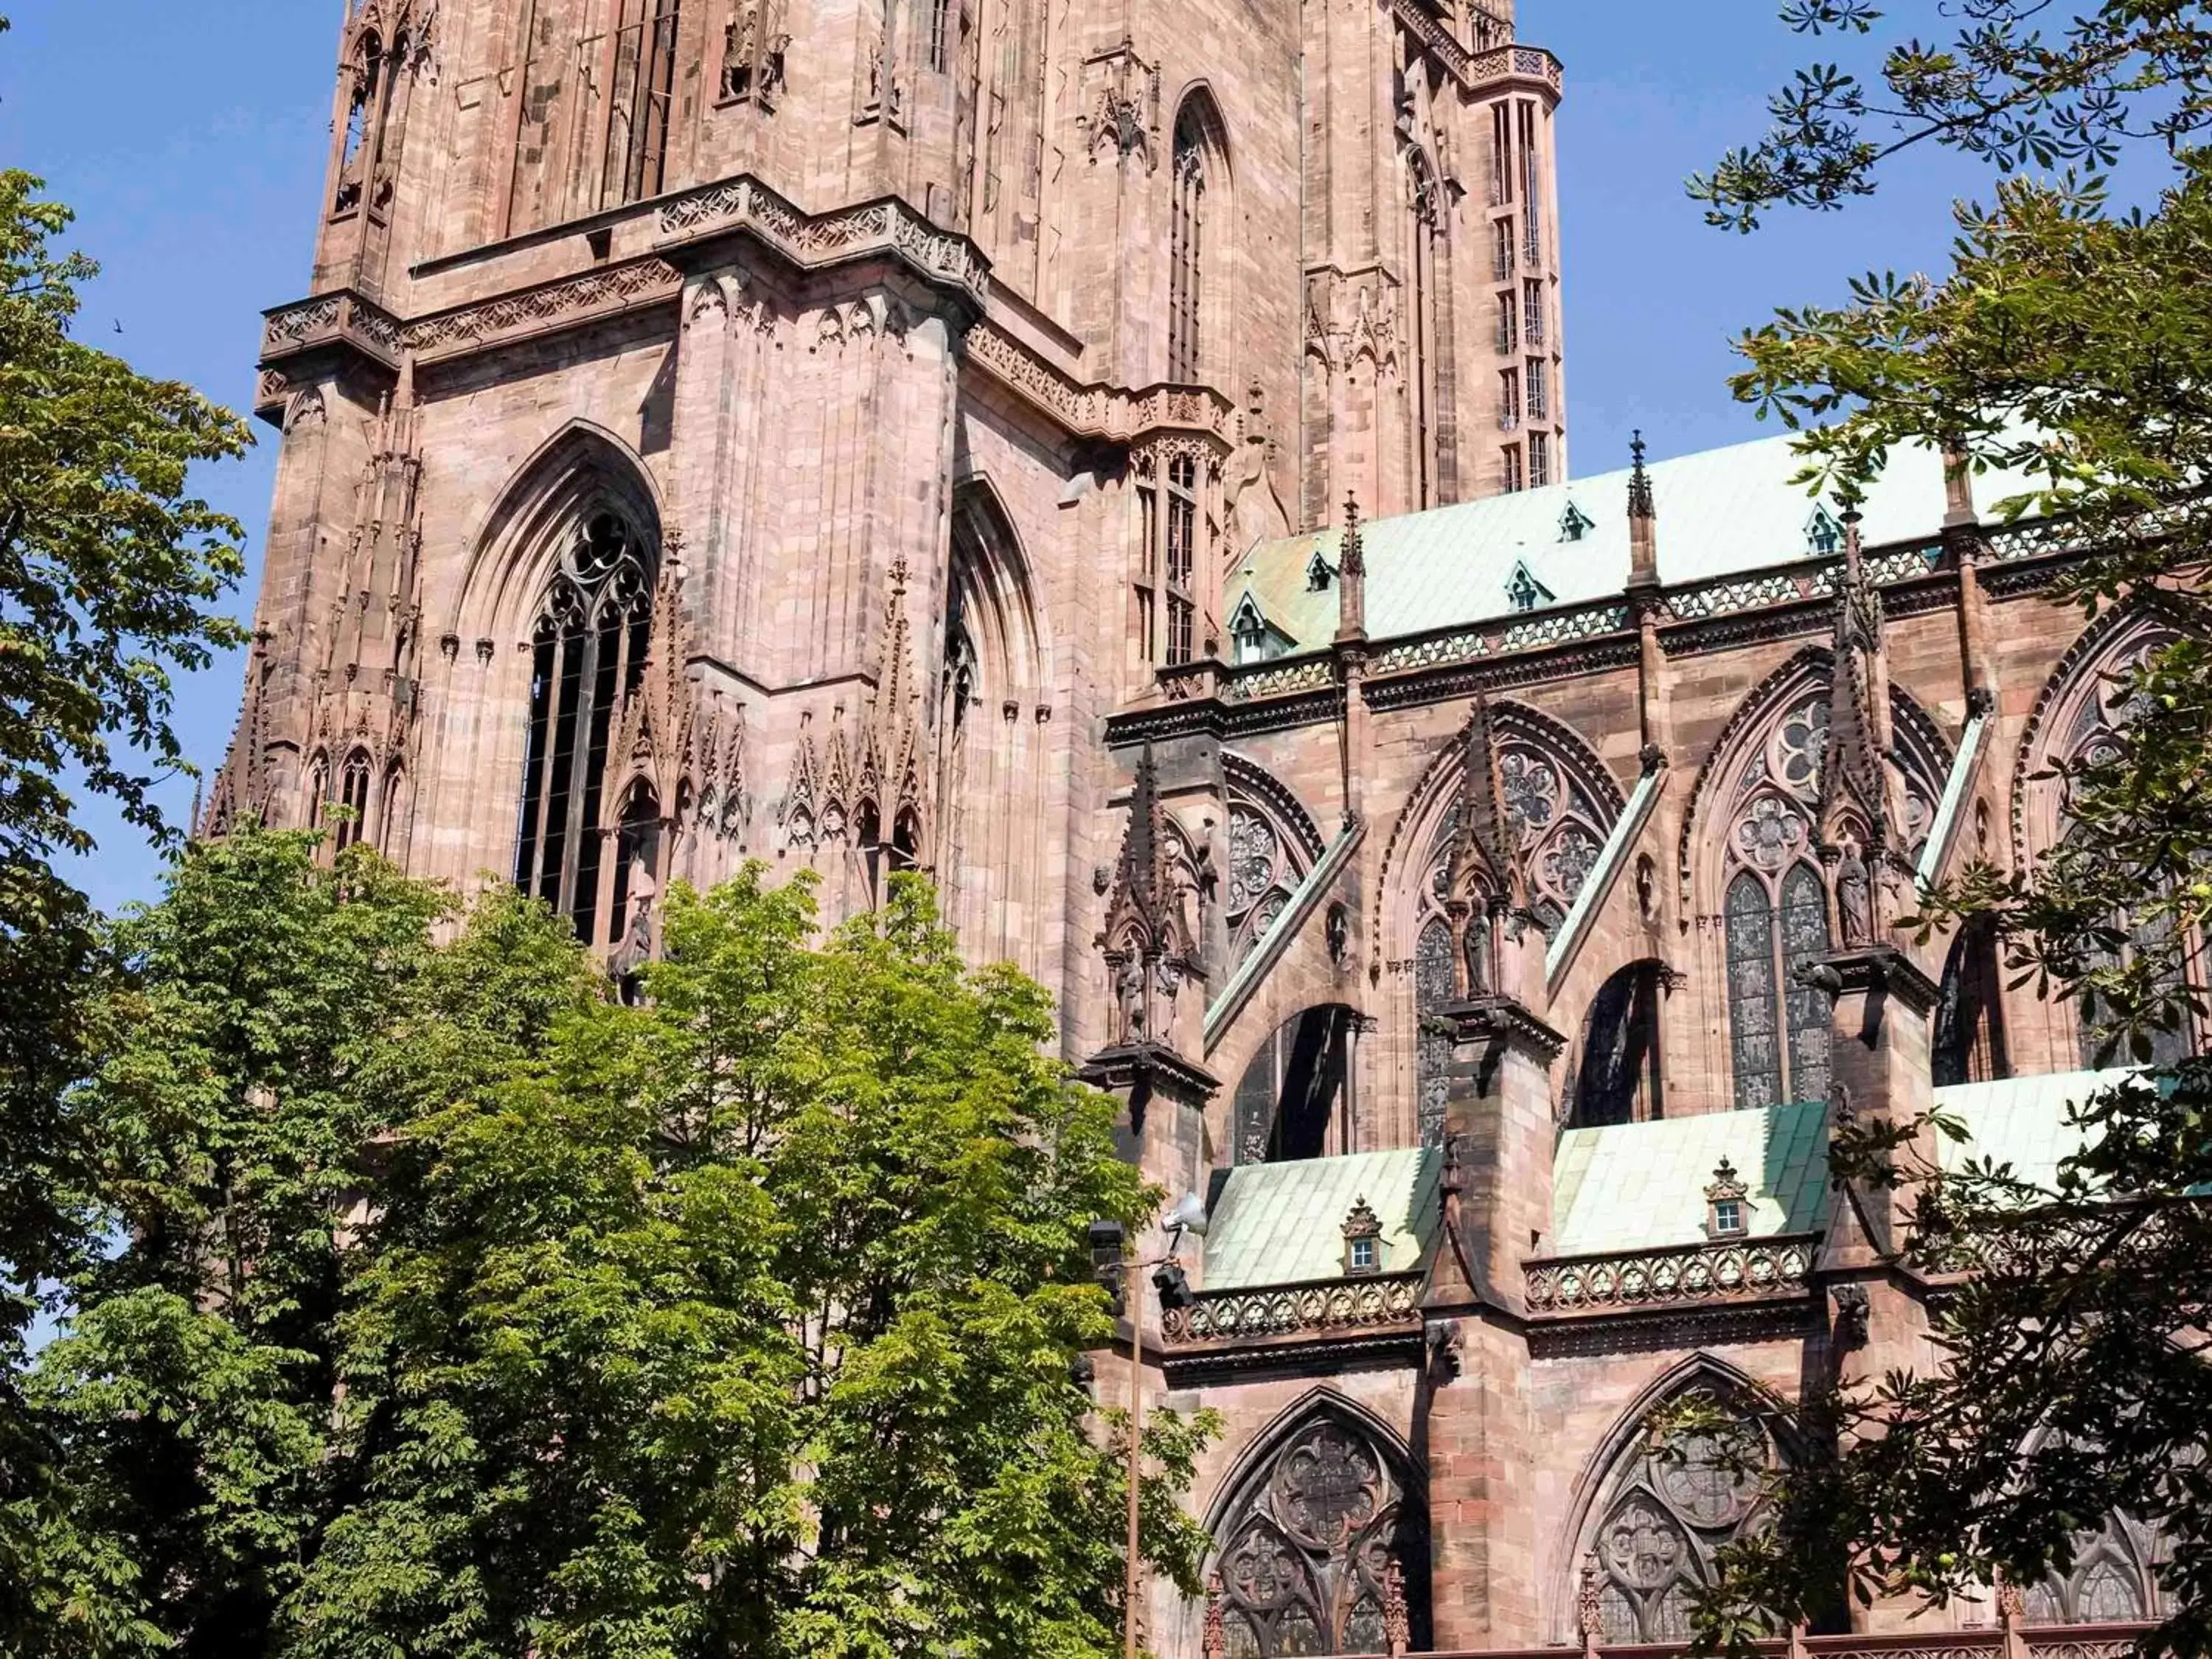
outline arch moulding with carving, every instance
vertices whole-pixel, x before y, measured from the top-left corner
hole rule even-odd
[[[1541,1616],[1549,1641],[1578,1644],[1578,1601],[1583,1559],[1594,1546],[1601,1504],[1615,1496],[1615,1477],[1630,1467],[1654,1412],[1693,1390],[1709,1390],[1759,1423],[1786,1460],[1797,1449],[1790,1404],[1742,1368],[1711,1351],[1699,1350],[1663,1366],[1622,1409],[1576,1471],[1566,1510],[1554,1532],[1542,1589],[1545,1602]]]

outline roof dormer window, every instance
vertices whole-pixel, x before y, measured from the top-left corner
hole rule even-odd
[[[1843,540],[1841,526],[1825,505],[1817,506],[1805,525],[1805,532],[1808,553],[1814,556],[1832,556],[1841,550]]]
[[[1715,1180],[1704,1189],[1708,1206],[1705,1230],[1709,1238],[1717,1240],[1743,1237],[1748,1231],[1748,1189],[1729,1159],[1724,1156],[1714,1170]]]
[[[1327,592],[1335,574],[1334,568],[1317,549],[1310,559],[1306,571],[1307,590],[1314,592]]]
[[[1595,526],[1595,521],[1583,513],[1575,502],[1569,501],[1559,520],[1559,538],[1562,543],[1579,543]]]
[[[1525,562],[1517,562],[1506,585],[1506,594],[1510,609],[1516,612],[1529,612],[1553,602],[1554,595],[1534,577]]]

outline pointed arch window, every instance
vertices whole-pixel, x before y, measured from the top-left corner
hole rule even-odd
[[[2101,1528],[2079,1532],[2074,1538],[2074,1560],[2070,1571],[2052,1571],[2045,1580],[2025,1589],[2023,1613],[2031,1625],[2066,1625],[2141,1621],[2164,1618],[2169,1610],[2158,1578],[2158,1569],[2166,1563],[2169,1547],[2159,1529],[2114,1512]]]
[[[2057,774],[2057,778],[2039,780],[2043,790],[2057,793],[2059,835],[2070,841],[2078,831],[2069,823],[2063,805],[2067,779],[2081,769],[2108,765],[2124,757],[2125,730],[2135,715],[2129,677],[2142,668],[2152,653],[2172,640],[2167,629],[2155,628],[2125,630],[2116,647],[2109,648],[2082,671],[2054,729],[2055,741],[2045,744],[2032,774]],[[2170,913],[2145,916],[2122,912],[2112,918],[2112,937],[2121,941],[2104,959],[2125,963],[2147,957],[2164,961],[2157,981],[2161,989],[2180,992],[2191,981],[2201,995],[2207,974],[2206,945],[2193,928],[2177,945]],[[2113,1058],[2100,1007],[2082,998],[2076,1006],[2081,1063],[2087,1067],[2124,1062],[2124,1048]],[[2163,1068],[2177,1065],[2199,1050],[2197,1018],[2185,1010],[2179,1024],[2151,1032],[2148,1064]],[[2173,878],[2160,878],[2157,893],[2146,884],[2147,898],[2171,894]]]
[[[607,836],[604,822],[611,732],[620,705],[642,678],[650,627],[653,584],[650,552],[635,528],[616,511],[604,507],[590,514],[575,532],[543,599],[533,633],[531,699],[514,874],[516,884],[570,918],[580,938],[594,945],[611,942],[625,919],[601,888]],[[617,825],[617,862],[626,870],[631,854],[624,851],[626,827]]]
[[[1206,198],[1218,140],[1208,105],[1201,96],[1195,95],[1184,101],[1176,118],[1172,147],[1172,191],[1170,245],[1168,380],[1182,384],[1198,380],[1200,373],[1203,315],[1204,259],[1206,251]]]
[[[1690,1601],[1711,1576],[1715,1552],[1757,1522],[1765,1471],[1780,1460],[1772,1435],[1749,1413],[1729,1411],[1730,1419],[1656,1446],[1648,1428],[1638,1425],[1592,1511],[1597,1518],[1587,1542],[1587,1558],[1594,1558],[1603,1638],[1609,1644],[1678,1643],[1688,1638]],[[1717,1389],[1693,1389],[1727,1408]]]
[[[368,753],[356,749],[348,757],[341,770],[338,803],[348,811],[337,819],[334,838],[336,850],[342,851],[364,838],[368,828],[372,769]]]
[[[1287,1655],[1382,1653],[1389,1648],[1384,1611],[1386,1577],[1394,1562],[1402,1572],[1414,1648],[1427,1646],[1426,1551],[1424,1510],[1397,1456],[1348,1413],[1323,1407],[1297,1427],[1243,1480],[1217,1534],[1227,1652],[1253,1659]]]
[[[1165,660],[1170,665],[1190,662],[1195,655],[1195,635],[1198,520],[1198,471],[1195,459],[1186,453],[1171,458],[1167,466],[1165,571],[1167,638]]]
[[[622,0],[615,44],[613,89],[611,100],[602,199],[610,205],[658,195],[663,189],[674,86],[680,0]]]

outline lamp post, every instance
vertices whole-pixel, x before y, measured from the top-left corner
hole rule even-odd
[[[1196,1194],[1188,1192],[1166,1218],[1168,1244],[1164,1255],[1132,1262],[1119,1258],[1122,1233],[1118,1223],[1094,1223],[1091,1230],[1091,1249],[1098,1278],[1124,1300],[1130,1330],[1124,1601],[1124,1659],[1137,1659],[1140,1553],[1140,1478],[1141,1471],[1143,1271],[1150,1267],[1164,1309],[1187,1307],[1194,1300],[1177,1257],[1184,1232],[1205,1236],[1208,1218]]]

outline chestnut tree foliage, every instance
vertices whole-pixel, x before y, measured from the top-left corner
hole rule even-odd
[[[1802,432],[1808,482],[1850,499],[1902,444],[1947,444],[1972,468],[2026,474],[2027,488],[1984,507],[1998,520],[2040,521],[2051,546],[2087,554],[2062,569],[2054,599],[2091,615],[2118,604],[2159,610],[2173,637],[2106,690],[2128,713],[2113,744],[2063,777],[2069,834],[2027,870],[1970,867],[1921,900],[1926,930],[1982,915],[2001,936],[2014,983],[2071,1003],[2096,1034],[2099,1061],[2141,1068],[2080,1112],[2081,1149],[2045,1181],[1978,1158],[1945,1175],[1931,1148],[1955,1123],[1847,1126],[1838,1133],[1837,1175],[1905,1190],[1920,1224],[1908,1266],[1954,1284],[1931,1304],[1938,1364],[1807,1394],[1809,1455],[1776,1483],[1772,1529],[1729,1549],[1698,1614],[1701,1643],[1724,1647],[1851,1596],[1948,1597],[2061,1572],[2115,1510],[2163,1532],[2171,1556],[2159,1570],[2167,1615],[2153,1644],[2185,1653],[2212,1647],[2212,1370],[2205,1348],[2212,1275],[2212,1069],[2197,1054],[2206,1026],[2204,935],[2212,906],[2212,647],[2202,579],[2212,546],[2212,8],[2194,0],[1948,0],[1884,11],[1869,0],[1790,0],[1783,19],[1806,37],[1895,35],[1871,75],[1814,64],[1771,100],[1770,131],[1690,184],[1715,223],[1747,231],[1778,207],[1833,210],[1876,189],[1885,168],[1939,148],[1989,164],[1989,201],[1961,204],[1948,273],[1859,276],[1844,303],[1788,308],[1744,337],[1736,395]],[[2140,207],[2118,206],[2101,172],[2119,163],[2154,185]]]
[[[77,1107],[99,1128],[102,1218],[118,1246],[70,1276],[70,1317],[23,1382],[61,1473],[39,1516],[27,1620],[0,1632],[0,1653],[721,1658],[734,1655],[1091,1655],[1117,1645],[1124,1493],[1118,1444],[1071,1364],[1112,1331],[1085,1243],[1091,1219],[1136,1221],[1158,1198],[1115,1152],[1112,1105],[1046,1056],[1054,1026],[1045,994],[1010,968],[965,969],[925,883],[899,876],[883,909],[821,936],[806,882],[770,888],[755,868],[713,893],[670,892],[663,960],[626,1002],[546,909],[502,890],[464,910],[356,846],[330,860],[311,836],[248,830],[183,859],[162,902],[120,922]],[[1158,1413],[1148,1425],[1144,1535],[1155,1566],[1192,1590],[1200,1535],[1177,1502],[1210,1425]]]
[[[238,454],[249,441],[244,424],[182,384],[150,379],[76,336],[82,289],[98,270],[85,256],[57,247],[72,217],[29,173],[0,170],[0,1628],[28,1616],[23,1564],[35,1546],[55,1449],[18,1389],[41,1292],[94,1242],[85,1192],[94,1175],[91,1146],[66,1086],[85,1065],[85,989],[101,969],[97,918],[59,864],[94,850],[82,808],[87,794],[105,797],[128,823],[159,838],[168,835],[150,792],[161,775],[184,764],[172,717],[172,673],[204,666],[243,632],[217,610],[242,570],[240,528],[190,492],[191,467]]]

